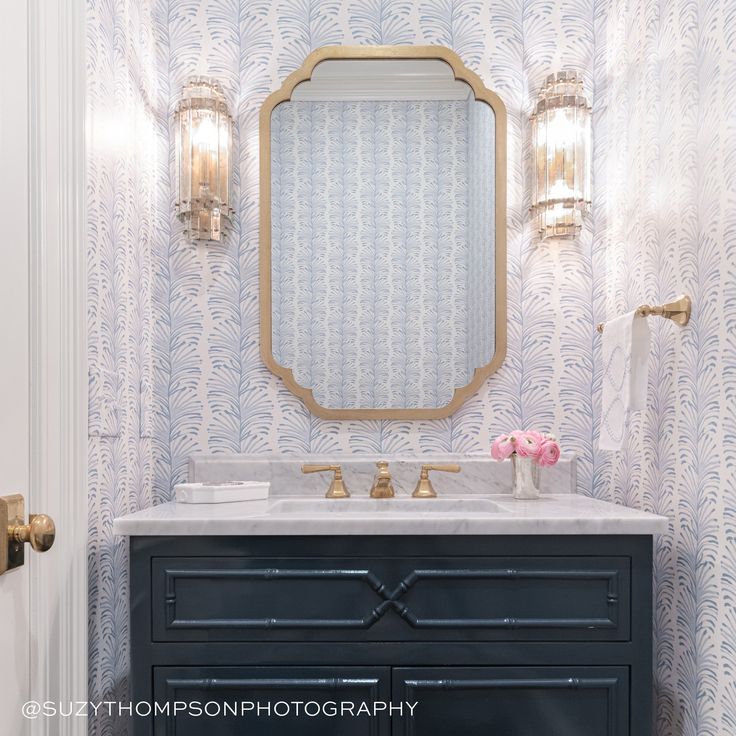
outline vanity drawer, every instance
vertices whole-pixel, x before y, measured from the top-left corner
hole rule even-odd
[[[452,557],[269,558],[251,557],[153,557],[152,562],[152,637],[154,641],[504,641],[625,641],[630,639],[630,557]]]

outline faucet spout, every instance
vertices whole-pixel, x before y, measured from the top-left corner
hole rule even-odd
[[[379,461],[376,463],[378,471],[374,478],[370,493],[370,498],[390,498],[395,496],[395,494],[387,461]]]

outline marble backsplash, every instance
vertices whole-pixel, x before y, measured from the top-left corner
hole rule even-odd
[[[421,465],[427,463],[458,463],[461,467],[461,473],[432,472],[432,480],[438,495],[455,494],[511,494],[511,461],[498,462],[486,455],[441,454],[413,455],[319,455],[303,454],[283,455],[270,453],[257,455],[239,454],[196,454],[189,458],[189,481],[194,482],[217,482],[252,480],[270,481],[270,496],[299,495],[323,496],[332,477],[330,473],[305,475],[301,471],[301,463],[322,464],[340,463],[345,481],[352,495],[356,497],[367,496],[375,474],[377,460],[388,460],[397,495],[410,495],[418,481]],[[575,453],[565,453],[555,466],[543,468],[541,474],[541,493],[574,493],[577,489]]]

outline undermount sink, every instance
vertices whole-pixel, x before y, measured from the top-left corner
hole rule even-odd
[[[386,499],[358,498],[339,499],[311,498],[289,498],[276,501],[271,504],[269,511],[275,514],[298,514],[303,515],[344,514],[369,515],[380,513],[403,514],[421,514],[432,513],[446,515],[466,516],[470,514],[492,514],[505,513],[506,509],[492,501],[482,498],[426,498],[397,497]]]

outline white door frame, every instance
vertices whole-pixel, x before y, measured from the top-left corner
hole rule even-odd
[[[87,406],[85,153],[85,0],[29,0],[29,32],[30,357],[31,387],[30,410],[30,512],[51,514],[57,525],[57,539],[52,551],[31,561],[31,699],[73,702],[87,699],[87,547],[88,525],[87,480]],[[32,736],[82,736],[87,733],[87,718],[38,719],[32,722]]]

